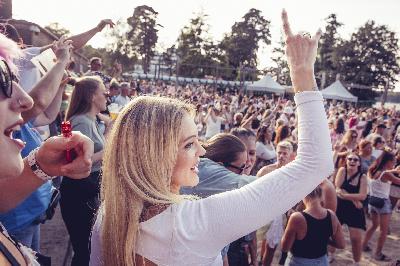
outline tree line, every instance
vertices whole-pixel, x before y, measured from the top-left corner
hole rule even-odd
[[[158,53],[158,63],[169,69],[170,74],[177,74],[181,76],[200,78],[211,76],[228,80],[256,80],[260,74],[271,74],[280,84],[290,85],[289,71],[284,55],[284,39],[275,44],[271,44],[270,21],[263,16],[260,10],[252,8],[238,21],[231,26],[230,31],[224,35],[221,41],[215,41],[209,33],[210,26],[207,22],[207,14],[201,13],[194,14],[186,26],[182,28],[175,44]],[[362,99],[369,99],[375,95],[372,89],[393,89],[400,71],[399,62],[399,49],[398,38],[395,32],[390,30],[388,26],[377,24],[374,20],[369,20],[355,31],[349,38],[343,38],[338,32],[343,25],[338,19],[336,14],[330,14],[325,20],[326,24],[321,39],[315,69],[318,85],[324,87],[332,83],[338,78],[347,84],[353,84],[352,92]],[[151,61],[156,54],[156,46],[158,42],[158,32],[162,26],[157,21],[158,12],[146,4],[135,8],[132,15],[125,20],[120,20],[109,35],[110,42],[106,48],[96,49],[89,47],[85,47],[83,53],[88,56],[100,54],[105,61],[109,61],[110,65],[116,60],[123,64],[125,70],[131,70],[135,64],[141,64],[143,71],[149,73]],[[274,65],[264,69],[259,69],[257,53],[262,45],[273,45],[271,56]]]

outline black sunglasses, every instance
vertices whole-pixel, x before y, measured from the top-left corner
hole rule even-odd
[[[6,61],[4,60],[0,60],[0,86],[2,91],[7,98],[11,98],[11,97],[13,90],[13,86],[12,82],[14,78],[14,76],[11,71]]]
[[[240,172],[241,174],[246,167],[246,164],[245,164],[240,167],[233,165],[229,163],[224,163],[223,165],[226,167],[230,167],[236,169],[236,170],[240,170]]]
[[[351,157],[347,158],[348,161],[352,161],[357,162],[360,160],[357,158],[352,158]]]

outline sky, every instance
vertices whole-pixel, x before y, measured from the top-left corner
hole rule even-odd
[[[280,15],[283,7],[287,10],[289,18],[293,31],[307,31],[314,33],[319,28],[324,28],[325,24],[324,20],[330,13],[336,13],[338,20],[345,24],[339,31],[342,37],[347,38],[368,20],[375,20],[377,24],[387,25],[400,36],[400,0],[382,0],[378,1],[354,0],[249,0],[153,0],[146,1],[128,0],[70,0],[66,1],[52,0],[13,0],[13,18],[18,19],[23,19],[34,22],[42,26],[55,22],[68,29],[74,34],[82,32],[95,26],[102,18],[109,18],[114,20],[125,19],[133,14],[134,8],[139,5],[149,5],[159,12],[158,21],[164,27],[159,30],[159,41],[158,48],[165,48],[174,44],[181,30],[196,13],[202,12],[208,15],[207,21],[210,26],[210,35],[217,41],[221,40],[224,34],[230,31],[231,26],[237,21],[241,20],[242,16],[251,8],[255,8],[261,10],[264,17],[271,21],[271,35],[272,44],[259,50],[258,56],[260,68],[271,65],[271,53],[272,47],[277,46],[281,33],[281,22]],[[95,47],[103,47],[107,44],[106,29],[88,43]]]

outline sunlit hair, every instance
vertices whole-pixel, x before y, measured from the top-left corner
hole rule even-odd
[[[4,59],[7,63],[9,65],[10,69],[14,74],[18,74],[18,69],[16,65],[14,64],[14,60],[19,58],[21,57],[23,53],[19,47],[18,47],[17,43],[5,36],[4,34],[0,33],[0,57]]]
[[[349,129],[345,134],[343,137],[343,139],[341,143],[341,145],[352,145],[350,144],[356,141],[356,139],[353,140],[352,137],[353,134],[357,135],[358,137],[358,135],[357,131],[353,129]]]
[[[215,135],[202,145],[206,151],[204,157],[209,159],[215,162],[226,163],[231,163],[237,160],[239,153],[246,152],[246,147],[244,143],[237,137],[231,134],[227,133],[220,133]]]
[[[277,149],[279,148],[283,148],[288,150],[290,154],[291,153],[293,152],[293,146],[291,142],[289,141],[282,141],[277,144]]]
[[[321,185],[318,185],[315,189],[306,196],[306,199],[314,199],[318,198],[318,199],[322,197],[322,190]]]
[[[374,179],[375,175],[378,171],[383,171],[388,162],[393,161],[395,160],[395,156],[392,152],[385,150],[383,150],[382,154],[374,161],[368,170],[368,175],[369,177]]]
[[[93,96],[97,90],[102,84],[102,80],[96,76],[87,76],[80,79],[75,83],[74,87],[69,103],[66,115],[66,120],[68,120],[75,115],[84,114],[90,111],[92,104],[92,100]]]
[[[112,129],[104,151],[103,164],[103,176],[101,190],[103,216],[102,235],[104,265],[135,265],[135,258],[136,244],[140,219],[144,204],[167,204],[176,203],[182,200],[182,196],[174,194],[170,191],[171,176],[176,162],[183,118],[187,115],[194,117],[195,113],[194,106],[178,100],[169,98],[148,96],[141,96],[136,98],[125,107],[117,119]]]
[[[278,127],[276,131],[276,135],[275,137],[274,144],[276,145],[280,142],[284,140],[290,136],[290,128],[286,125],[282,125]]]

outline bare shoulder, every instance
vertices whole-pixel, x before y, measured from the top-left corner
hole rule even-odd
[[[290,216],[289,220],[291,225],[293,225],[295,227],[301,226],[307,223],[304,217],[301,212],[295,212]]]
[[[260,177],[265,175],[277,169],[277,164],[270,164],[272,165],[268,165],[261,168],[257,173],[257,177]]]

